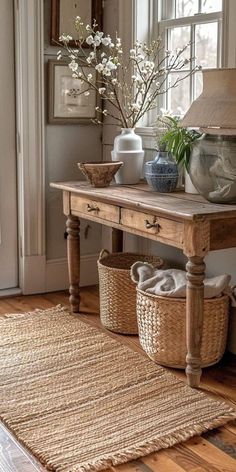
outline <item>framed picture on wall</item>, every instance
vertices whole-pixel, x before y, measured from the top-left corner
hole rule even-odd
[[[49,123],[54,124],[90,123],[96,116],[95,108],[97,104],[97,96],[96,91],[92,90],[88,91],[86,83],[77,78],[73,78],[67,63],[65,62],[54,60],[50,60],[48,64],[49,72],[48,117]],[[89,72],[95,76],[95,71],[88,67],[83,67],[84,72],[87,73],[86,69],[89,69]]]
[[[102,31],[102,0],[51,0],[51,44],[55,45],[59,43],[59,38],[63,33],[71,35],[72,37],[76,39],[76,31],[74,25],[74,23],[76,16],[80,16],[83,21],[85,26],[88,24],[92,25],[94,18],[98,24],[98,30]],[[71,41],[69,44],[71,47],[76,46],[75,42]],[[89,47],[85,42],[84,47]]]

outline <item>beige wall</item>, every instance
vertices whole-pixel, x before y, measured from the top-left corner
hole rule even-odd
[[[75,181],[84,178],[77,167],[77,162],[86,161],[96,161],[102,159],[102,129],[93,124],[79,125],[56,125],[48,124],[46,115],[45,122],[46,131],[45,142],[46,178],[46,251],[47,259],[59,259],[66,256],[66,242],[64,238],[65,224],[65,218],[62,212],[62,197],[61,192],[49,187],[49,183],[53,181],[68,180]],[[58,47],[51,46],[49,41],[50,35],[51,0],[44,0],[44,10],[45,18],[44,22],[45,40],[44,56],[45,60],[45,87],[46,113],[47,115],[48,85],[48,59],[55,59]],[[101,247],[101,228],[99,224],[89,223],[90,227],[86,240],[84,234],[87,222],[81,220],[81,248],[82,254],[90,254],[98,253]]]

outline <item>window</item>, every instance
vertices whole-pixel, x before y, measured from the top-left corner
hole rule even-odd
[[[221,66],[221,47],[222,25],[222,0],[159,0],[158,6],[159,14],[159,20],[158,25],[159,33],[164,39],[166,49],[170,50],[184,47],[188,42],[190,45],[185,52],[186,57],[195,58],[190,64],[189,69],[182,70],[178,75],[183,77],[187,75],[196,64],[200,65],[204,68],[215,68]],[[176,88],[169,90],[164,99],[163,107],[167,110],[171,110],[175,114],[180,115],[185,113],[194,99],[201,93],[202,87],[202,75],[200,71],[183,80]],[[172,72],[169,76],[169,83],[174,83],[176,78],[176,73]]]

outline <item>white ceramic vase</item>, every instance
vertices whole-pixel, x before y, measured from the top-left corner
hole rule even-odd
[[[188,172],[185,169],[185,193],[192,194],[199,194],[198,190],[197,190],[193,184]]]
[[[134,128],[122,128],[120,133],[114,140],[114,148],[111,154],[113,161],[122,161],[124,164],[115,175],[115,179],[117,184],[137,184],[140,180],[142,173],[144,155],[144,151],[142,149],[142,141],[141,137],[136,134]]]

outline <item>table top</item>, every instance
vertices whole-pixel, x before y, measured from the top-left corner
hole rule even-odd
[[[55,182],[50,184],[51,187],[89,198],[94,200],[121,206],[121,207],[139,210],[148,212],[152,214],[163,215],[169,216],[175,219],[192,220],[198,220],[204,217],[208,219],[231,218],[236,217],[236,205],[212,204],[199,195],[187,194],[181,191],[169,193],[159,193],[154,191],[146,184],[142,183],[135,185],[119,185],[113,184],[105,188],[93,188],[89,183],[82,181],[74,182]]]

